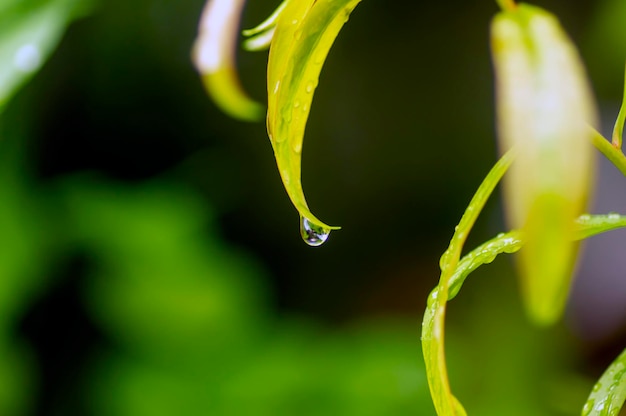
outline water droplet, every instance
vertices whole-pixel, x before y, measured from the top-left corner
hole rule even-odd
[[[607,217],[610,220],[619,220],[621,215],[615,212],[610,212]]]
[[[505,235],[505,233],[499,233],[497,236],[497,238],[503,238]]]
[[[293,19],[291,23],[294,25],[297,25],[299,21],[297,20],[299,19]]]
[[[273,94],[277,94],[279,90],[280,86],[280,80],[278,80],[274,85],[274,87],[272,91]]]
[[[592,409],[593,407],[594,401],[588,401],[584,406],[582,412],[583,415],[587,415]]]
[[[290,176],[287,170],[285,169],[284,168],[281,172],[281,176],[285,184],[288,185],[290,182]]]
[[[29,73],[34,71],[41,65],[42,59],[41,53],[38,47],[32,44],[27,44],[20,47],[16,52],[13,59],[13,62],[17,69],[23,72]]]
[[[304,242],[310,246],[316,247],[321,245],[327,240],[331,230],[321,227],[315,225],[311,223],[308,219],[304,217],[300,217],[300,232]]]
[[[506,241],[506,245],[503,247],[502,251],[505,253],[511,254],[517,252],[519,249],[519,244],[514,244],[514,241]]]
[[[312,93],[314,89],[314,83],[310,81],[309,81],[306,86],[306,92],[308,93]]]
[[[302,150],[302,142],[299,141],[293,144],[293,151],[296,153],[300,153]]]
[[[447,249],[440,258],[439,264],[440,266],[440,268],[443,272],[444,267],[448,261],[448,256],[449,254]]]
[[[309,108],[308,104],[304,104],[302,107],[302,112],[307,112]]]
[[[589,221],[591,219],[591,215],[589,214],[584,214],[579,217],[580,222],[581,221]]]
[[[282,110],[281,115],[283,119],[286,123],[290,123],[292,121],[293,115],[294,110],[290,107],[287,107]]]
[[[300,105],[300,101],[296,100],[294,103],[293,107],[295,108],[299,108],[301,104]]]
[[[595,384],[592,390],[593,392],[597,392],[602,388],[602,384],[600,383],[596,383],[598,384]]]

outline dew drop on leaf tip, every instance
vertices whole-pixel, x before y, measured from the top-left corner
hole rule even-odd
[[[310,246],[316,247],[322,245],[328,238],[331,230],[321,227],[319,227],[310,222],[311,221],[304,217],[300,217],[300,232],[304,242]]]

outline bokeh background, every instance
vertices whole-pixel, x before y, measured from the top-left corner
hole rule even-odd
[[[218,415],[359,415],[433,415],[421,358],[419,330],[426,297],[438,280],[438,259],[473,192],[496,159],[492,71],[489,54],[489,21],[497,10],[495,2],[483,0],[436,2],[363,0],[333,46],[317,90],[305,139],[302,180],[312,209],[325,221],[343,226],[320,248],[307,247],[298,236],[298,217],[281,185],[263,123],[240,123],[220,113],[206,96],[189,56],[203,0],[0,0],[0,88],[8,102],[0,110],[0,415]],[[541,331],[524,320],[510,258],[500,258],[475,273],[449,308],[447,347],[453,388],[471,415],[578,415],[594,381],[626,344],[625,233],[590,240],[564,323]],[[607,135],[620,103],[626,54],[626,3],[622,0],[547,0],[536,3],[556,13],[581,50],[599,101]],[[601,166],[594,212],[626,211],[626,181],[612,166]],[[238,59],[243,83],[254,98],[264,100],[266,53],[241,53]],[[468,242],[469,248],[504,230],[498,197],[492,199]],[[20,70],[15,73],[15,42],[41,29],[50,53],[21,56]],[[243,28],[256,25],[277,6],[277,1],[250,0],[243,16]]]

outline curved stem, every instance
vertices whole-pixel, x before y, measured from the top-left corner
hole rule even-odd
[[[592,138],[593,145],[606,157],[610,160],[623,175],[626,176],[626,157],[620,149],[615,147],[607,140],[597,131],[590,127]]]

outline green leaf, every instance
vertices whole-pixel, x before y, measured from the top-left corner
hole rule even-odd
[[[242,34],[247,37],[243,44],[244,49],[251,51],[257,51],[269,48],[274,34],[278,18],[290,0],[284,0],[272,14],[263,22],[254,28],[242,31]]]
[[[270,49],[268,67],[268,105],[267,128],[283,183],[292,202],[302,217],[306,219],[312,228],[327,234],[330,230],[340,227],[332,227],[324,223],[312,214],[305,199],[301,183],[301,157],[305,127],[314,93],[323,64],[332,45],[340,30],[360,0],[301,0],[289,2],[277,20],[274,37]]]
[[[466,209],[446,251],[441,259],[440,265],[442,271],[438,285],[429,296],[422,326],[422,346],[431,396],[438,415],[443,416],[459,416],[466,415],[463,407],[452,394],[448,378],[445,359],[444,336],[446,303],[448,299],[449,283],[456,270],[464,243],[470,231],[483,208],[487,200],[513,160],[513,155],[510,151],[502,157],[491,170],[480,186]]]
[[[459,255],[446,252],[442,258],[442,274],[440,282],[429,297],[422,329],[422,343],[430,389],[438,415],[465,415],[463,408],[451,392],[447,375],[444,350],[444,324],[446,303],[457,295],[468,275],[482,265],[490,263],[501,253],[515,253],[524,245],[524,234],[520,229],[501,234],[479,246],[461,259],[456,261]],[[580,240],[608,231],[626,227],[626,216],[613,213],[606,215],[582,215],[575,222],[574,227],[575,231],[574,238]],[[474,210],[483,206],[473,202],[485,201],[488,193],[477,199],[479,192],[470,204],[463,218],[469,219],[475,215]],[[496,180],[504,172],[495,169],[505,169],[507,165],[501,164],[492,170],[481,186],[486,185],[487,179]],[[470,231],[466,223],[462,220],[454,236],[463,235]],[[453,274],[445,272],[456,263]],[[482,191],[490,191],[487,185]],[[453,241],[459,242],[453,237]],[[447,278],[445,284],[443,278]]]
[[[52,0],[48,1],[32,0],[10,0],[2,2],[0,6],[0,113],[9,100],[27,80],[31,78],[40,68],[59,42],[68,24],[75,18],[85,13],[93,3],[91,1],[79,0]]]
[[[624,350],[620,356],[611,364],[594,386],[590,395],[582,410],[582,416],[617,416],[626,399],[626,350]]]
[[[456,269],[449,281],[449,289],[448,300],[453,299],[458,293],[467,276],[483,264],[490,264],[500,253],[513,253],[518,251],[524,244],[523,233],[519,230],[514,230],[507,233],[502,233],[474,249],[460,260]],[[575,240],[581,240],[609,231],[626,227],[626,216],[614,213],[604,215],[593,215],[583,214],[576,220],[574,226],[575,232],[574,236]]]
[[[523,229],[527,240],[525,248],[519,252],[518,263],[527,312],[539,324],[551,324],[559,318],[564,308],[579,245],[573,243],[573,220],[585,211],[593,170],[594,161],[590,134],[587,123],[594,125],[596,120],[595,104],[583,65],[575,47],[553,15],[537,7],[521,4],[497,15],[492,22],[492,47],[497,86],[498,133],[501,151],[506,151],[515,145],[519,156],[505,180],[504,193],[508,225],[514,229]]]

